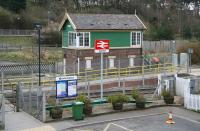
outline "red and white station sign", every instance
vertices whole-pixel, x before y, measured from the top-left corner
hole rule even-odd
[[[95,53],[105,53],[109,52],[110,45],[109,44],[110,41],[108,40],[96,40],[95,43]]]

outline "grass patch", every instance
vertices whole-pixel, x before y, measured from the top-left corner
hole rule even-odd
[[[34,45],[38,42],[37,41],[34,37],[30,36],[0,36],[0,43],[3,44],[15,45],[30,46]]]
[[[12,61],[29,62],[37,62],[38,60],[38,52],[37,48],[32,49],[32,48],[28,49],[25,49],[21,51],[5,52],[0,52],[0,60],[8,61]],[[62,49],[60,48],[61,49],[56,48],[52,49],[44,48],[46,49],[41,49],[41,61],[44,62],[48,62],[61,61],[63,56]]]

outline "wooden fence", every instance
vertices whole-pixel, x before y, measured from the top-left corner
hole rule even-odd
[[[176,52],[177,45],[176,41],[172,40],[162,40],[160,41],[143,41],[143,47],[142,47],[144,51],[149,51],[164,52],[172,52],[170,53]]]

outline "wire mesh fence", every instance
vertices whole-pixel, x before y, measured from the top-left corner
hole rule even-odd
[[[5,128],[5,109],[4,96],[3,94],[0,94],[0,130]]]
[[[28,113],[38,119],[42,121],[43,121],[43,92],[41,87],[34,85],[30,86],[26,85],[22,82],[19,82],[18,85],[16,98],[17,100],[17,111],[21,110],[20,109]]]

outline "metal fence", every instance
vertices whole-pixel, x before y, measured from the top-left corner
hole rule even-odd
[[[17,101],[16,106],[18,112],[20,108],[21,109],[26,112],[38,119],[42,121],[43,121],[43,92],[41,87],[34,85],[29,86],[24,84],[23,82],[19,82],[18,85],[17,89],[17,93],[16,97]]]
[[[6,76],[20,75],[24,76],[22,75],[28,75],[26,74],[30,75],[34,73],[37,73],[39,68],[39,64],[37,63],[31,63],[27,64],[19,64],[5,65],[1,65],[0,68],[0,72],[4,72],[5,77]],[[56,66],[54,62],[50,63],[41,63],[41,66],[40,66],[42,73],[54,73],[56,72],[55,67],[56,69],[55,65]]]
[[[144,51],[151,51],[162,52],[166,52],[175,53],[177,48],[177,42],[174,40],[163,40],[161,41],[144,41],[143,43],[143,47],[142,47]]]
[[[21,109],[22,110],[28,113],[38,119],[44,122],[53,120],[52,119],[50,113],[50,109],[55,106],[54,104],[53,106],[51,102],[52,98],[55,102],[56,97],[56,93],[55,80],[52,85],[42,85],[42,87],[37,86],[37,83],[32,82],[29,86],[26,82],[19,82],[17,88],[17,97],[16,95],[17,101],[17,110]],[[144,78],[146,82],[146,87],[142,86],[142,78],[141,76],[139,77],[132,77],[121,79],[119,87],[116,83],[118,83],[118,79],[116,79],[110,78],[110,79],[106,81],[105,79],[104,84],[104,97],[106,97],[114,93],[123,93],[127,95],[130,95],[130,93],[133,88],[134,87],[140,89],[145,95],[147,94],[151,94],[156,89],[153,87],[157,86],[157,82],[155,77],[153,76],[148,78],[146,77]],[[100,84],[98,82],[86,80],[85,82],[79,82],[77,88],[78,94],[82,94],[88,95],[88,97],[94,100],[94,99],[98,99],[100,96],[100,92],[99,88],[95,88]],[[71,109],[73,101],[75,101],[76,97],[69,97],[71,98],[66,98],[61,100],[57,100],[55,104],[61,106],[65,111],[65,113],[63,113],[63,118],[67,118],[72,116],[72,111]],[[154,79],[154,82],[151,84],[147,84],[149,79]]]
[[[34,30],[23,30],[9,29],[0,29],[0,36],[31,36],[35,35],[36,31]]]
[[[103,62],[103,68],[105,69],[130,68],[134,68],[143,65],[142,63],[144,63],[145,66],[152,66],[152,67],[156,65],[157,64],[172,63],[172,55],[170,54],[163,54],[156,53],[152,54],[146,54],[143,56],[136,56],[133,61],[133,65],[130,65],[130,58],[126,57],[128,58],[123,57],[119,58],[113,58],[113,61],[111,62],[109,57],[104,57]],[[75,62],[69,62],[69,64],[66,60],[66,67],[59,67],[67,70],[66,71],[67,74],[72,73],[77,73],[82,72],[86,70],[100,70],[100,64],[101,66],[100,59],[100,58],[91,59],[91,68],[89,69],[86,68],[86,61],[88,60],[76,58],[77,59],[73,61]],[[153,60],[152,59],[156,57],[160,60],[159,63],[153,62]],[[112,65],[114,66],[111,66]]]
[[[5,109],[4,96],[3,94],[0,94],[0,130],[5,128]]]
[[[185,108],[197,111],[200,111],[200,87],[199,82],[200,84],[200,78],[196,77],[186,77],[180,78],[182,77],[176,77],[176,94],[180,96],[184,97],[184,106]]]

